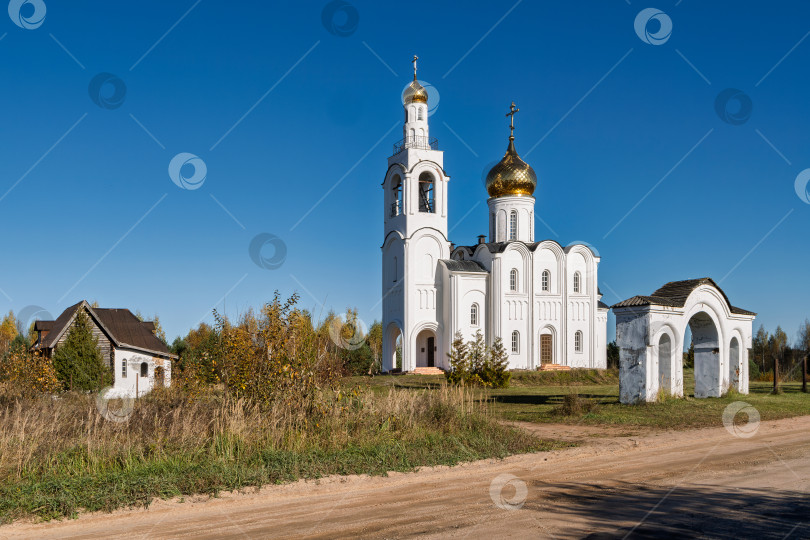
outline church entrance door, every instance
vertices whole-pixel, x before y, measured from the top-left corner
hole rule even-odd
[[[427,367],[435,367],[435,338],[431,336],[427,338]]]
[[[553,363],[553,348],[552,335],[546,334],[541,335],[541,364],[548,364]]]

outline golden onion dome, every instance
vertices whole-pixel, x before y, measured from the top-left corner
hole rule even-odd
[[[492,168],[487,175],[485,184],[490,197],[517,196],[532,196],[537,184],[537,178],[533,168],[519,157],[514,147],[514,136],[510,136],[508,148],[503,159]]]
[[[403,100],[406,105],[414,102],[423,103],[427,103],[428,96],[427,91],[416,79],[416,74],[414,74],[414,79],[406,88],[403,94]]]

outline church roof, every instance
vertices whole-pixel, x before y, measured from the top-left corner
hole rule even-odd
[[[441,259],[449,271],[481,273],[488,273],[488,271],[480,264],[476,261],[470,260],[459,260]]]
[[[601,309],[610,309],[610,306],[600,300],[599,302],[598,300],[598,308]]]
[[[697,288],[704,285],[710,285],[720,292],[733,314],[748,315],[754,316],[756,313],[733,306],[731,304],[723,290],[710,278],[702,278],[670,282],[665,284],[649,296],[635,296],[613,305],[612,308],[619,308],[651,305],[673,307],[683,307],[689,295]]]
[[[549,239],[536,242],[524,242],[519,240],[515,240],[503,242],[492,242],[481,244],[477,244],[469,246],[457,246],[456,249],[464,249],[473,254],[479,245],[485,245],[491,253],[503,253],[510,244],[520,243],[527,247],[530,251],[534,251],[542,244],[548,242],[552,242],[558,245],[567,253],[570,249],[576,245],[583,245],[589,249],[591,248],[585,244],[575,244],[567,246],[563,246],[554,240]],[[599,256],[591,250],[594,256]]]

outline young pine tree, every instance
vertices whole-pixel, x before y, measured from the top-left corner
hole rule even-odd
[[[112,375],[109,368],[105,366],[101,353],[98,348],[98,343],[92,332],[92,324],[83,310],[79,310],[66,338],[65,342],[56,349],[53,356],[53,363],[57,377],[65,389],[69,389],[72,383],[74,390],[93,391],[99,390],[104,386],[112,383]]]
[[[462,336],[461,332],[457,332],[454,337],[451,350],[448,354],[451,370],[445,373],[448,381],[453,384],[459,384],[466,381],[469,376],[469,367],[468,348]]]
[[[489,361],[487,365],[487,372],[485,380],[491,386],[497,388],[506,388],[509,384],[511,374],[508,370],[508,354],[504,346],[501,338],[497,336],[489,352]]]

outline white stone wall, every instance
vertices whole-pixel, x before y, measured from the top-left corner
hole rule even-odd
[[[155,387],[155,371],[156,365],[155,360],[151,354],[129,349],[114,348],[114,385],[109,396],[124,396],[135,397],[137,387],[137,395],[142,396],[150,392]],[[171,383],[171,363],[170,359],[164,359],[162,363],[164,370],[164,386],[168,387]],[[147,363],[147,377],[141,377],[141,367],[143,363]],[[123,374],[122,365],[126,364],[126,375]]]

